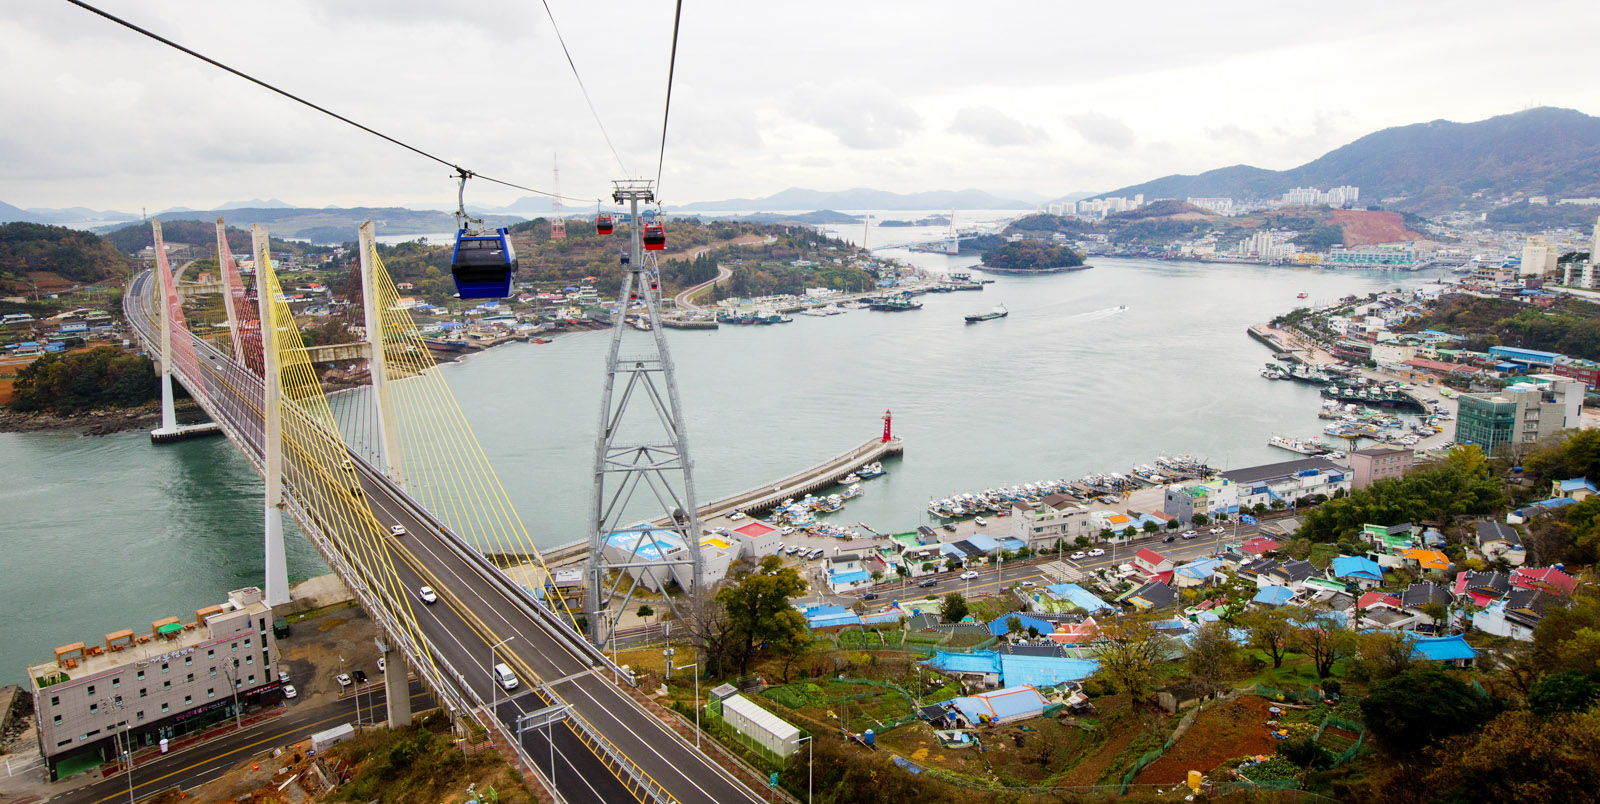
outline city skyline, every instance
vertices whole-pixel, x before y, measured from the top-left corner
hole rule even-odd
[[[1491,3],[1456,5],[1447,19],[1432,9],[1356,4],[1336,16],[1291,12],[1264,2],[1162,11],[1011,6],[974,13],[927,5],[822,6],[805,15],[764,14],[731,4],[689,4],[684,8],[661,197],[668,204],[770,195],[788,187],[869,187],[901,193],[974,188],[1032,203],[1239,163],[1272,169],[1292,167],[1375,130],[1441,118],[1465,123],[1541,104],[1600,112],[1600,92],[1583,79],[1584,34],[1600,16],[1589,4],[1551,1],[1512,9]],[[665,4],[615,3],[604,12],[554,2],[551,7],[607,133],[597,128],[541,6],[490,2],[465,19],[421,3],[268,3],[225,14],[204,3],[143,4],[106,0],[104,9],[420,148],[488,175],[547,191],[558,153],[564,194],[597,198],[623,170],[605,142],[608,135],[629,175],[655,177],[672,14]],[[277,198],[297,206],[446,205],[455,195],[448,169],[313,112],[67,4],[26,6],[0,25],[11,46],[7,73],[31,78],[0,84],[0,100],[30,113],[3,128],[0,168],[7,202],[27,207],[202,208],[254,198]],[[468,199],[481,206],[507,205],[525,192],[477,182]],[[1537,65],[1503,44],[1532,37],[1547,44]]]

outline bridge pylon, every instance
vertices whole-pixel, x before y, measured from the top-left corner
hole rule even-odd
[[[270,606],[282,605],[290,601],[282,521],[285,503],[283,496],[283,446],[281,416],[282,396],[277,326],[271,305],[282,289],[266,287],[266,278],[272,274],[268,233],[260,224],[252,224],[251,231],[255,264],[263,365],[263,474],[265,482],[264,511],[265,535],[265,603]]]
[[[589,640],[603,647],[616,631],[618,619],[639,587],[661,592],[674,580],[689,593],[690,612],[680,612],[671,595],[662,596],[679,619],[698,621],[703,590],[703,566],[700,549],[701,529],[697,514],[688,442],[675,375],[660,318],[659,275],[655,259],[642,249],[640,205],[655,200],[650,180],[615,181],[614,201],[630,204],[630,248],[622,254],[625,271],[613,318],[595,455],[586,604]],[[642,304],[650,335],[629,338],[629,354],[622,353],[627,317],[635,302]],[[637,410],[629,417],[630,404]]]
[[[359,229],[359,259],[366,337],[368,347],[369,371],[375,410],[375,421],[378,443],[382,451],[380,469],[404,490],[405,484],[401,469],[401,461],[392,402],[388,386],[387,362],[384,347],[384,319],[378,306],[375,249],[375,228],[372,221],[365,221]]]
[[[155,308],[159,311],[161,326],[160,353],[161,373],[160,381],[161,399],[161,427],[151,435],[158,440],[178,433],[174,404],[173,377],[175,368],[173,361],[173,306],[176,302],[177,296],[174,279],[167,261],[159,220],[151,220],[155,256],[155,266],[162,302]]]

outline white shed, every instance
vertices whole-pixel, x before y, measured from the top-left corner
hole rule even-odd
[[[739,733],[782,757],[788,757],[798,749],[801,733],[799,729],[740,694],[736,694],[722,701],[723,719]]]

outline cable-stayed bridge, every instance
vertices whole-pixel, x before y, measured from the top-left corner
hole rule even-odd
[[[155,223],[155,267],[133,278],[123,306],[135,332],[151,353],[159,355],[164,384],[179,381],[266,482],[265,520],[268,604],[288,601],[280,517],[290,515],[378,624],[387,659],[391,726],[409,722],[406,669],[416,672],[459,723],[477,722],[500,744],[515,746],[520,762],[563,802],[758,802],[759,797],[710,758],[652,716],[623,689],[630,678],[575,629],[578,618],[557,595],[537,596],[543,563],[449,390],[432,368],[432,358],[373,246],[371,223],[361,230],[360,260],[370,387],[326,396],[314,362],[319,347],[306,347],[274,268],[265,229],[253,227],[254,286],[245,286],[217,221],[226,335],[203,337],[187,326],[184,306]],[[495,665],[506,664],[520,682],[510,690],[493,678]],[[432,588],[437,602],[424,602],[420,588]],[[178,429],[168,417],[162,431]]]

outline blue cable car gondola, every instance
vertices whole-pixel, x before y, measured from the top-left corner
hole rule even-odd
[[[460,298],[504,298],[510,296],[511,278],[518,268],[518,259],[506,228],[499,228],[493,232],[471,233],[464,228],[458,231],[452,259],[452,272]]]
[[[612,234],[614,230],[614,226],[611,214],[601,213],[597,215],[596,224],[597,233],[600,235],[608,235]]]
[[[645,224],[642,237],[644,250],[664,250],[666,241],[663,225],[658,223]]]

